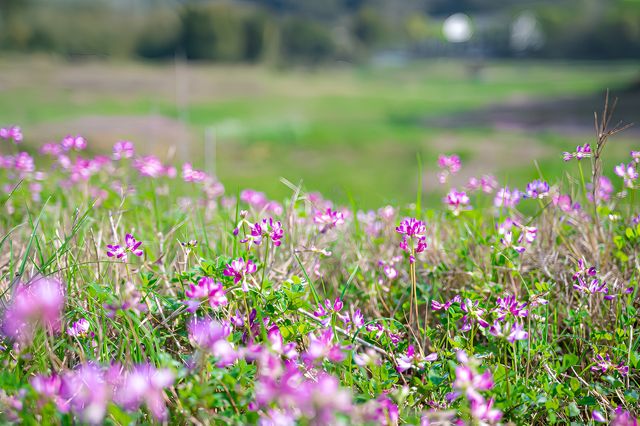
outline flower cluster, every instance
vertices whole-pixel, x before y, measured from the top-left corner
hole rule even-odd
[[[499,207],[514,208],[519,202],[521,198],[521,194],[519,190],[515,189],[511,191],[508,186],[498,190],[495,196],[494,201],[494,206]]]
[[[231,261],[226,267],[223,272],[224,276],[233,277],[234,284],[242,283],[242,290],[246,292],[249,291],[249,285],[248,287],[247,277],[257,271],[257,267],[250,258],[246,261],[242,258],[238,258],[238,259]]]
[[[534,198],[541,199],[545,197],[549,194],[550,188],[547,182],[540,180],[534,180],[527,185],[525,193],[527,198]]]
[[[62,319],[62,313],[65,302],[65,288],[60,280],[52,277],[37,276],[26,283],[16,282],[13,295],[3,315],[2,328],[3,334],[23,345],[28,345],[32,340],[37,327],[43,327],[48,333],[56,333],[60,331]]]
[[[401,249],[409,254],[410,263],[415,263],[415,254],[423,252],[427,247],[425,232],[426,232],[426,225],[420,220],[413,218],[405,218],[396,229],[396,232],[404,236],[403,237],[400,246]]]
[[[611,371],[616,371],[625,377],[629,372],[629,367],[625,365],[621,360],[617,365],[612,363],[609,354],[606,354],[604,357],[600,354],[596,354],[595,358],[591,361],[595,364],[591,368],[592,371],[599,371],[605,373]]]
[[[467,183],[466,188],[470,191],[475,191],[480,189],[485,193],[490,194],[498,187],[498,183],[495,177],[491,175],[483,175],[481,178],[471,177]]]
[[[438,165],[442,171],[438,175],[438,179],[441,184],[445,184],[449,176],[457,173],[461,168],[461,161],[458,155],[454,155],[456,154],[450,156],[440,155],[438,159]]]
[[[249,225],[250,234],[239,241],[242,243],[247,243],[249,249],[252,245],[259,246],[265,238],[272,241],[273,245],[277,247],[281,245],[282,241],[281,241],[284,236],[284,231],[281,222],[277,221],[272,218],[264,218],[261,222],[257,222]]]
[[[454,392],[447,398],[451,400],[464,395],[470,404],[471,414],[474,420],[483,423],[496,424],[502,417],[502,412],[493,407],[493,399],[486,400],[481,393],[490,390],[494,385],[493,378],[490,369],[481,374],[476,371],[477,361],[473,358],[469,358],[466,353],[462,351],[458,351],[457,358],[461,365],[457,366],[455,371],[456,377],[453,384]]]
[[[189,311],[194,312],[200,305],[203,299],[207,299],[212,308],[218,308],[227,305],[228,301],[225,290],[222,283],[216,281],[212,278],[208,277],[202,277],[197,284],[191,283],[185,293],[188,299],[193,299],[185,302],[187,304]]]
[[[579,160],[591,157],[592,152],[591,149],[590,144],[586,144],[581,146],[577,146],[575,152],[563,152],[563,159],[565,162],[569,161],[573,159]]]
[[[128,371],[117,364],[104,368],[92,363],[80,364],[76,369],[59,374],[46,375],[37,375],[31,379],[31,385],[41,399],[41,403],[53,402],[58,410],[64,413],[73,412],[84,422],[91,424],[102,424],[110,403],[114,403],[129,411],[136,411],[144,403],[157,421],[167,420],[168,413],[164,399],[164,389],[172,385],[174,380],[174,374],[168,369],[158,369],[149,364],[141,364]]]
[[[469,205],[470,199],[464,191],[460,192],[454,188],[449,191],[444,200],[445,203],[455,216],[459,215],[461,211],[470,210],[471,206]]]
[[[614,167],[615,174],[623,179],[624,185],[628,188],[634,188],[635,182],[638,178],[637,163],[632,162],[633,163],[626,164],[622,163]]]
[[[23,140],[23,136],[20,127],[16,126],[11,126],[7,127],[0,127],[0,139],[8,140],[12,140],[15,144],[19,144]]]
[[[327,210],[321,211],[317,211],[314,216],[314,221],[320,228],[320,233],[324,233],[331,229],[335,228],[345,223],[345,218],[343,213],[339,211],[333,210],[330,208],[325,209]]]

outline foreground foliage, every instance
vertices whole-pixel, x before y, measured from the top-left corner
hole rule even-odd
[[[457,155],[439,157],[439,180],[446,192],[443,209],[423,209],[419,196],[413,205],[366,212],[340,206],[291,184],[292,198],[281,204],[252,189],[229,195],[215,178],[185,163],[180,171],[152,156],[137,156],[132,142],[117,141],[111,157],[82,155],[87,140],[77,135],[43,146],[36,159],[20,149],[23,136],[19,127],[0,128],[0,142],[15,153],[0,157],[4,187],[0,261],[3,294],[0,410],[4,422],[118,424],[161,422],[207,424],[397,424],[595,423],[636,424],[639,390],[638,290],[640,222],[637,200],[639,151],[615,168],[613,181],[602,175],[601,158],[608,133],[604,122],[596,145],[584,145],[561,157],[578,166],[579,177],[568,175],[568,183],[547,183],[542,176],[522,190],[500,185],[491,175],[471,179],[464,189],[449,188],[449,179],[463,167]]]

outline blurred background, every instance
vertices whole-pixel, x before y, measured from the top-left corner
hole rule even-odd
[[[437,201],[436,160],[439,153],[458,153],[463,161],[463,171],[452,183],[461,187],[469,177],[492,173],[501,181],[520,186],[540,174],[549,179],[561,176],[566,169],[560,152],[593,140],[593,112],[601,110],[606,88],[620,99],[614,120],[640,123],[640,0],[191,0],[0,0],[0,125],[20,124],[30,150],[71,133],[85,136],[95,152],[107,152],[119,138],[135,141],[138,151],[190,162],[217,175],[231,193],[249,186],[277,199],[291,194],[281,177],[344,203],[355,202],[364,208],[415,200],[420,175],[428,199]],[[640,127],[636,126],[610,142],[608,165],[623,161],[631,148],[640,149]]]

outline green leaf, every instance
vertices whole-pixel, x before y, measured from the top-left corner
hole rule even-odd
[[[580,415],[580,411],[575,402],[571,402],[567,407],[565,411],[569,417],[575,417]]]

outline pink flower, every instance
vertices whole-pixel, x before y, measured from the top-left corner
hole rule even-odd
[[[521,192],[516,189],[512,191],[508,187],[504,187],[497,192],[493,202],[496,207],[503,207],[512,208],[516,206],[520,200],[521,196]]]
[[[595,358],[591,361],[595,364],[591,368],[592,371],[600,371],[603,373],[610,371],[618,371],[622,376],[626,376],[629,372],[629,367],[622,362],[616,365],[612,363],[609,354],[604,357],[598,353]]]
[[[214,281],[214,279],[209,277],[202,277],[197,284],[190,283],[189,288],[185,292],[186,296],[191,299],[203,299],[208,298],[210,304],[214,309],[226,305],[228,302],[225,290],[222,283]],[[194,302],[186,302],[189,307],[189,311],[194,312],[201,303],[196,301]]]
[[[40,154],[53,156],[56,157],[60,155],[63,151],[61,146],[59,144],[55,143],[45,143],[40,149]]]
[[[469,198],[465,192],[458,192],[455,188],[450,190],[444,200],[448,207],[452,211],[455,216],[459,215],[461,211],[470,210],[469,202],[470,202]]]
[[[471,413],[474,418],[482,422],[487,422],[491,424],[496,424],[502,417],[502,411],[493,408],[493,399],[489,399],[488,401],[473,399],[471,402]]]
[[[552,197],[552,203],[556,206],[562,211],[566,213],[575,213],[580,211],[581,207],[579,203],[572,204],[572,198],[568,195],[561,195],[559,194]]]
[[[77,151],[84,150],[87,146],[87,142],[83,137],[79,135],[75,136],[68,135],[62,139],[60,145],[64,151],[75,150],[79,150]]]
[[[437,353],[432,353],[425,357],[416,352],[413,345],[409,345],[407,349],[407,353],[397,358],[397,369],[399,372],[403,372],[411,368],[416,368],[414,369],[420,370],[424,368],[427,362],[434,362],[437,358]]]
[[[35,164],[33,159],[27,152],[21,152],[14,157],[14,161],[13,168],[17,171],[22,175],[34,172],[35,170]]]
[[[489,323],[481,317],[485,314],[485,310],[479,307],[479,301],[472,302],[470,299],[465,299],[461,304],[461,309],[464,313],[462,320],[463,325],[459,330],[465,332],[471,330],[471,323],[476,322],[483,328],[489,328]]]
[[[249,259],[245,262],[244,258],[238,258],[227,265],[223,273],[225,276],[234,277],[234,284],[237,284],[238,282],[242,282],[242,287],[243,291],[247,292],[249,288],[245,278],[247,275],[255,273],[257,271],[257,267],[253,261]]]
[[[619,177],[623,178],[625,186],[629,188],[634,188],[634,182],[639,176],[634,163],[630,163],[626,165],[622,163],[614,167],[616,168],[614,170]]]
[[[60,412],[65,413],[69,411],[69,403],[61,396],[62,380],[57,374],[52,374],[49,376],[38,374],[29,381],[31,385],[40,398],[39,403],[40,406],[44,405],[47,401],[52,401]]]
[[[191,163],[184,163],[182,170],[182,176],[184,181],[187,182],[199,183],[205,181],[208,177],[207,173],[203,171],[199,170],[193,169]]]
[[[210,318],[194,318],[189,324],[188,328],[190,341],[196,346],[210,353],[218,359],[217,366],[221,368],[232,364],[237,360],[238,356],[232,345],[227,339],[231,333],[231,329],[229,325],[217,321]]]
[[[246,189],[240,192],[240,200],[259,210],[260,210],[266,205],[268,200],[266,196],[263,192],[259,192],[251,189]]]
[[[508,342],[513,343],[517,340],[525,340],[528,338],[528,334],[519,323],[515,322],[512,324],[508,322],[502,323],[499,321],[495,321],[493,325],[489,329],[489,333],[494,336],[497,337],[505,338]]]
[[[113,149],[113,157],[115,160],[128,159],[132,158],[134,155],[134,144],[130,141],[124,140],[120,140],[114,144]]]
[[[76,370],[67,372],[62,376],[63,381],[60,393],[63,399],[67,401],[72,411],[78,415],[82,421],[94,425],[101,424],[105,416],[107,407],[113,394],[114,384],[110,382],[110,376],[100,367],[94,364],[88,363],[80,365]]]
[[[118,390],[117,400],[128,410],[133,411],[138,410],[140,406],[145,403],[151,413],[159,422],[168,419],[168,412],[164,400],[164,389],[171,386],[174,381],[174,374],[170,370],[165,368],[157,369],[150,364],[142,364],[137,366],[125,376],[123,384]]]
[[[306,352],[301,356],[307,365],[311,365],[318,360],[327,359],[332,362],[340,362],[345,359],[345,355],[343,351],[347,347],[343,347],[338,343],[333,343],[334,336],[332,328],[328,328],[320,331],[319,336],[309,333],[309,344]]]
[[[118,259],[126,259],[128,253],[132,253],[139,257],[143,255],[143,251],[140,247],[142,242],[135,239],[132,234],[125,234],[125,246],[123,247],[117,244],[111,244],[107,245],[107,257],[115,257]]]
[[[4,313],[4,317],[2,325],[2,331],[6,336],[16,340],[23,344],[31,343],[36,326],[42,326],[49,332],[57,333],[60,329],[63,309],[65,301],[65,291],[62,283],[56,278],[38,276],[31,281],[25,284],[17,282],[13,297]]]
[[[415,263],[415,253],[423,252],[427,247],[426,239],[425,235],[426,229],[425,223],[414,218],[405,218],[397,228],[396,226],[396,232],[404,236],[400,244],[400,248],[404,251],[410,253],[410,263]]]
[[[280,221],[274,221],[273,218],[266,218],[261,221],[249,226],[250,230],[250,235],[240,241],[242,243],[248,243],[250,249],[251,244],[258,246],[262,243],[262,238],[269,238],[276,247],[281,245],[281,240],[285,234]]]
[[[448,176],[456,174],[461,168],[461,162],[459,156],[454,154],[450,156],[440,155],[438,159],[438,166],[443,170],[438,174],[438,178],[439,182],[443,184],[446,183]]]
[[[320,225],[320,232],[324,233],[328,230],[336,227],[341,225],[345,223],[344,214],[341,212],[330,209],[332,208],[328,208],[324,211],[316,211],[314,218],[314,223]]]
[[[72,324],[72,326],[67,329],[67,334],[72,337],[84,337],[88,334],[90,327],[90,323],[84,318],[82,318]]]
[[[20,127],[16,126],[12,126],[4,128],[0,128],[0,139],[11,140],[16,144],[20,143],[23,139],[23,136]]]
[[[576,151],[572,153],[568,152],[563,152],[563,161],[569,161],[574,158],[578,160],[585,158],[591,157],[591,149],[590,144],[584,144],[586,145],[576,147]]]
[[[165,174],[166,174],[167,170],[159,158],[149,155],[134,160],[133,167],[139,171],[140,175],[147,177],[156,178],[160,177]]]

